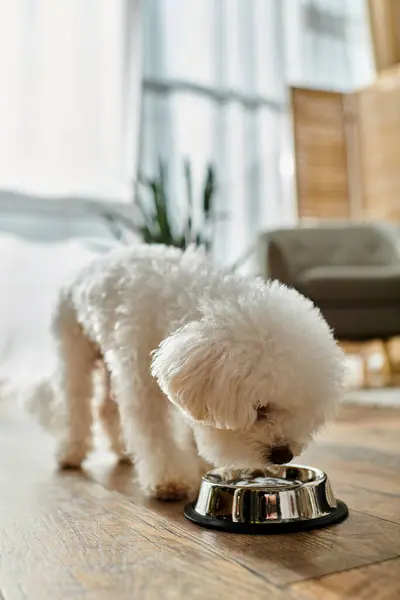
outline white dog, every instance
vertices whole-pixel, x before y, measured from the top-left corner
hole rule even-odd
[[[288,462],[303,449],[333,410],[341,395],[344,361],[327,324],[312,303],[297,292],[276,282],[267,282],[222,271],[211,264],[202,251],[189,250],[185,252],[167,247],[144,245],[120,248],[95,259],[61,294],[53,324],[53,333],[57,348],[58,367],[52,380],[36,389],[34,402],[43,422],[58,432],[59,443],[58,460],[62,467],[79,467],[91,448],[93,373],[100,362],[104,367],[106,388],[100,412],[113,449],[122,457],[125,449],[134,460],[140,485],[146,494],[162,499],[177,499],[196,491],[205,461],[219,467],[262,468],[272,463]]]

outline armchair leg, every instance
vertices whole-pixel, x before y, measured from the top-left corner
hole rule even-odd
[[[385,339],[377,339],[366,342],[354,342],[340,341],[340,344],[345,352],[350,355],[357,355],[361,360],[360,366],[362,370],[360,374],[362,378],[360,382],[361,387],[366,388],[387,387],[400,385],[400,336],[396,347],[395,340]],[[383,359],[383,363],[381,367],[378,371],[371,364],[371,354],[379,354]]]
[[[387,386],[391,386],[395,385],[396,365],[392,355],[389,343],[389,340],[382,340],[382,348],[388,371],[388,381]]]

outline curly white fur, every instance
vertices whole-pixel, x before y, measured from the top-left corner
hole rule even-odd
[[[201,251],[189,250],[185,252],[161,246],[134,246],[121,248],[97,258],[61,293],[53,325],[53,333],[57,348],[58,365],[53,379],[33,391],[33,403],[44,424],[58,431],[60,465],[78,467],[90,451],[92,418],[93,374],[100,361],[105,367],[105,388],[102,414],[115,451],[122,453],[119,423],[120,418],[128,454],[134,458],[140,485],[147,494],[161,498],[176,498],[196,490],[204,460],[217,466],[242,467],[263,467],[271,461],[271,451],[277,447],[285,447],[287,454],[298,454],[332,412],[341,395],[344,366],[343,357],[326,323],[312,303],[295,291],[273,281],[267,282],[221,271],[210,263]]]

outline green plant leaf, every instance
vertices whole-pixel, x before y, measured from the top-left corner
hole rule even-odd
[[[148,209],[145,205],[142,199],[138,194],[135,199],[135,202],[136,206],[139,210],[143,218],[145,223],[153,222],[154,218],[154,211],[151,211],[151,205]]]
[[[187,201],[189,207],[193,207],[193,198],[192,177],[192,173],[190,161],[187,158],[184,162],[184,172],[186,185]]]
[[[154,218],[157,225],[157,230],[159,231],[159,235],[155,238],[154,243],[163,243],[169,245],[173,244],[173,233],[170,223],[167,205],[168,203],[166,187],[165,167],[160,159],[159,164],[158,178],[149,181],[149,185],[152,196],[155,214]]]
[[[143,226],[139,228],[139,231],[141,235],[144,242],[147,243],[152,243],[153,237],[154,237],[153,234],[147,226]]]
[[[158,168],[159,180],[161,188],[164,190],[166,189],[166,178],[167,180],[166,173],[167,169],[162,159],[160,158],[159,157],[158,164]]]
[[[186,239],[184,235],[180,236],[177,236],[174,241],[174,246],[181,249],[185,249],[187,246]]]
[[[222,218],[221,214],[213,213],[213,201],[216,188],[215,173],[214,168],[211,164],[207,166],[205,182],[203,188],[201,230],[194,233],[194,220],[193,216],[194,208],[192,170],[189,160],[184,160],[184,171],[186,186],[186,218],[183,232],[174,232],[173,222],[170,215],[171,207],[168,197],[167,172],[163,161],[159,160],[157,177],[149,178],[140,174],[137,182],[144,187],[149,195],[149,203],[145,202],[138,194],[135,200],[143,218],[144,223],[140,230],[144,241],[148,243],[161,243],[183,248],[192,243],[209,249],[211,245],[210,234],[210,227],[216,221]]]
[[[145,187],[150,187],[151,181],[152,180],[144,175],[145,174],[139,173],[137,178],[137,182],[141,185]]]
[[[203,196],[203,210],[206,221],[210,216],[212,212],[213,205],[212,207],[213,196],[215,192],[215,178],[214,167],[210,164],[207,168],[206,175],[206,179],[204,187]]]
[[[192,175],[191,166],[190,162],[187,158],[184,162],[184,172],[186,185],[187,207],[187,211],[185,231],[185,239],[186,245],[190,244],[192,240],[193,234],[192,227],[193,229],[193,198]]]
[[[136,195],[136,203],[144,219],[147,226],[151,226],[152,231],[153,230],[157,229],[156,210],[156,205],[154,193],[154,189],[157,184],[157,180],[146,177],[145,178],[142,174],[138,176],[138,182],[146,189],[149,198],[149,202],[144,202],[139,194]]]

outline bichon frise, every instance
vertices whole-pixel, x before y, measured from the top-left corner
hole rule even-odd
[[[124,448],[134,461],[140,486],[146,494],[162,499],[177,499],[196,491],[205,462],[219,467],[262,468],[272,463],[284,464],[300,453],[333,410],[341,395],[344,370],[343,356],[320,312],[303,296],[275,281],[268,282],[227,272],[215,267],[201,251],[142,245],[117,249],[92,261],[60,295],[52,329],[57,351],[57,366],[54,376],[31,395],[43,423],[57,431],[59,465],[79,468],[91,447],[93,375],[100,363],[105,373],[104,399],[100,412],[113,449],[123,457]]]

